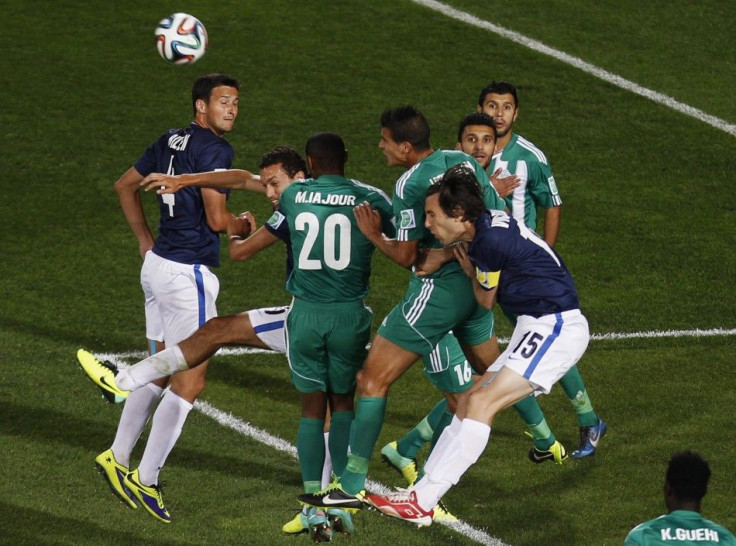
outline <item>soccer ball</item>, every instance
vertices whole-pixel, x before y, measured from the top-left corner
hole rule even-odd
[[[189,64],[197,61],[204,55],[208,42],[207,32],[203,24],[194,16],[184,13],[175,13],[160,21],[155,30],[155,35],[157,50],[161,57],[168,62],[175,64]]]

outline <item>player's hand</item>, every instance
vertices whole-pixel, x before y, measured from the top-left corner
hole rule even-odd
[[[467,243],[462,242],[456,244],[453,248],[454,253],[456,258],[462,267],[464,272],[469,278],[474,279],[476,275],[475,271],[475,267],[472,263],[468,255],[467,250]]]
[[[145,191],[157,190],[157,194],[169,194],[174,193],[184,187],[181,183],[180,177],[175,175],[169,175],[161,173],[152,173],[143,179],[140,185],[144,188]]]
[[[353,210],[357,225],[361,232],[370,240],[375,240],[382,237],[382,228],[380,215],[367,201],[355,206]]]
[[[490,177],[491,182],[501,198],[505,198],[512,193],[514,189],[520,185],[519,177],[513,174],[509,174],[505,177],[500,176],[504,173],[504,169],[498,167]]]
[[[249,212],[244,212],[236,217],[235,216],[229,219],[227,229],[227,233],[230,238],[239,238],[243,239],[249,236],[252,231],[256,229],[257,225],[255,217]]]

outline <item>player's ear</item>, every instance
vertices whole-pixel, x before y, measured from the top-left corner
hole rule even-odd
[[[347,163],[349,157],[348,150],[346,149],[344,154],[343,165]]]
[[[455,146],[455,150],[462,150],[462,147],[460,142],[457,142]]]
[[[198,113],[202,113],[200,114],[206,113],[206,104],[204,100],[202,99],[197,99],[195,105],[197,112]]]

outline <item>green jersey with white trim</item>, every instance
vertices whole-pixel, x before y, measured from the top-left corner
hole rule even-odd
[[[544,153],[529,141],[517,134],[513,134],[511,139],[501,152],[493,156],[488,172],[493,173],[499,168],[503,169],[502,176],[513,174],[518,175],[520,184],[505,200],[510,212],[511,216],[531,229],[536,230],[538,217],[536,207],[549,208],[560,206],[562,202],[550,166]]]
[[[367,292],[374,246],[359,230],[352,209],[360,203],[369,202],[382,218],[383,232],[390,236],[394,234],[394,228],[391,201],[385,193],[379,189],[338,175],[323,175],[316,179],[310,179],[293,182],[281,195],[278,208],[267,222],[268,229],[273,232],[283,231],[284,223],[288,229],[294,264],[286,283],[287,290],[298,298],[317,303],[351,302],[363,298]]]
[[[487,174],[479,163],[472,157],[460,151],[452,150],[435,150],[434,152],[417,163],[404,173],[396,182],[392,199],[396,225],[397,241],[418,241],[419,248],[442,248],[441,244],[425,226],[425,202],[428,189],[431,185],[439,181],[447,170],[457,165],[466,164],[475,174],[483,193],[483,198],[487,209],[504,210],[506,205],[490,182]],[[456,260],[443,265],[440,269],[428,278],[443,274],[449,269],[460,268]]]
[[[624,546],[662,546],[666,545],[695,546],[713,545],[728,546],[736,546],[736,539],[732,533],[724,527],[704,518],[699,512],[683,510],[675,510],[670,513],[641,524],[631,530],[624,542]]]

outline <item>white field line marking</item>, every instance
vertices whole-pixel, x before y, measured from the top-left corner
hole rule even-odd
[[[736,125],[709,114],[656,91],[651,90],[615,74],[606,71],[579,58],[548,46],[543,43],[516,32],[484,20],[435,0],[411,0],[416,4],[426,7],[458,21],[486,30],[540,53],[547,55],[557,60],[572,66],[623,89],[634,93],[679,112],[704,122],[715,128],[736,136]]]
[[[713,329],[672,330],[616,333],[592,334],[591,341],[601,341],[648,338],[672,338],[693,337],[736,336],[736,329],[713,328]],[[220,349],[215,355],[220,356],[237,356],[247,354],[277,354],[270,350],[245,347],[230,347]],[[148,354],[143,351],[130,351],[123,353],[96,353],[99,358],[115,362],[134,359],[139,360],[145,358]],[[509,338],[499,338],[499,343],[508,344]]]

